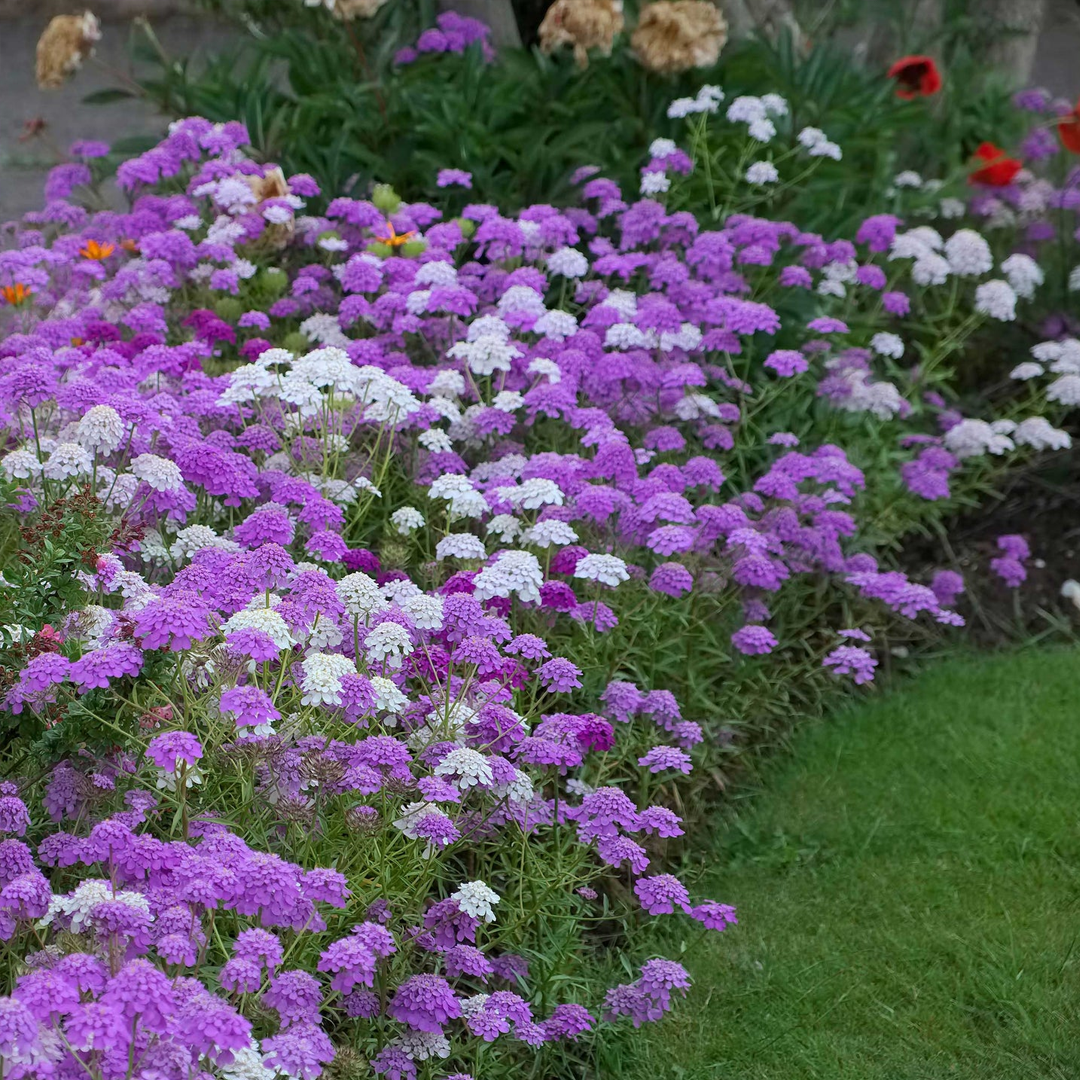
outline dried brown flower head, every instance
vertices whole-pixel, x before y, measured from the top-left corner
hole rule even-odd
[[[659,0],[642,8],[638,25],[631,38],[632,50],[645,68],[661,74],[676,74],[695,67],[710,67],[716,63],[720,52],[727,39],[727,24],[718,8],[706,0]]]
[[[556,0],[547,11],[539,29],[540,46],[545,55],[564,45],[572,45],[577,65],[582,69],[588,66],[588,49],[598,48],[605,57],[611,54],[614,38],[624,27],[622,0]]]
[[[80,67],[83,59],[92,53],[94,44],[101,38],[100,22],[91,12],[87,11],[80,15],[64,15],[53,17],[37,43],[36,52],[36,78],[40,88],[57,88]]]
[[[262,176],[249,176],[245,178],[258,203],[273,198],[282,198],[290,193],[287,181],[280,167],[275,167]]]
[[[367,19],[373,17],[389,0],[337,0],[332,9],[335,16],[346,21],[351,21],[357,18]]]

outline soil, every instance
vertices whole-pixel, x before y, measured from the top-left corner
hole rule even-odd
[[[956,607],[967,619],[970,638],[979,646],[1007,645],[1034,638],[1076,640],[1080,635],[1080,608],[1060,595],[1063,583],[1070,579],[1080,580],[1080,456],[1074,449],[1041,461],[1012,477],[995,502],[985,503],[975,512],[959,516],[949,525],[946,558],[936,538],[908,545],[903,558],[904,566],[919,581],[926,581],[935,569],[953,568],[964,575],[966,590]],[[1027,580],[1017,589],[1008,588],[990,569],[990,561],[998,554],[997,537],[1010,534],[1023,535],[1031,550]]]

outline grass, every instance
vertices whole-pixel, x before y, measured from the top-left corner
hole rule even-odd
[[[682,948],[696,984],[693,996],[664,1022],[605,1049],[605,1074],[639,1080],[1076,1080],[1080,1065],[1080,651],[994,655],[944,663],[911,686],[846,711],[797,735],[793,754],[771,767],[767,790],[752,797],[739,815],[723,826],[693,892],[738,904],[740,927]]]

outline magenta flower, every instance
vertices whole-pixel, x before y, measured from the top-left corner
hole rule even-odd
[[[419,974],[411,977],[397,987],[387,1006],[387,1013],[397,1020],[421,1031],[440,1032],[448,1022],[461,1016],[461,1005],[446,980],[440,976],[428,974]]]
[[[190,767],[203,757],[203,747],[195,736],[187,732],[173,731],[154,737],[148,745],[145,754],[157,767],[168,773],[175,773],[181,764]]]
[[[676,907],[687,913],[691,911],[689,896],[685,887],[677,878],[669,874],[662,874],[649,877],[641,877],[635,882],[634,890],[643,908],[651,915],[674,913]]]

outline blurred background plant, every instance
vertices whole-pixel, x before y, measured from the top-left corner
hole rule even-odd
[[[535,0],[460,0],[452,5],[434,0],[337,0],[332,9],[295,0],[200,0],[201,5],[233,26],[237,34],[218,55],[173,56],[144,19],[131,27],[135,81],[93,98],[104,103],[144,95],[168,115],[244,120],[259,154],[291,171],[311,173],[326,191],[360,194],[383,181],[414,198],[431,198],[438,168],[461,168],[473,173],[473,198],[506,206],[568,201],[572,170],[589,162],[625,186],[636,186],[635,170],[652,139],[673,133],[665,112],[668,102],[707,81],[723,85],[729,97],[775,91],[798,104],[801,123],[829,129],[853,165],[792,193],[801,222],[838,232],[880,201],[896,172],[912,166],[929,175],[957,174],[983,140],[1009,146],[1018,133],[1009,93],[1027,74],[1038,22],[1017,33],[1015,11],[1007,18],[965,1],[822,5],[728,2],[721,11],[702,0],[643,5],[651,18],[675,18],[664,40],[681,35],[685,48],[660,55],[642,37],[640,3],[608,0],[563,0],[549,8]],[[947,78],[933,98],[901,99],[885,72],[898,55],[931,51]],[[689,17],[712,19],[710,34],[686,22]],[[1011,49],[1014,57],[987,65],[987,56]],[[479,13],[491,27],[487,32],[470,20]]]

